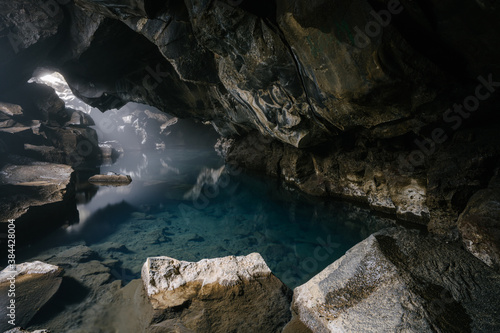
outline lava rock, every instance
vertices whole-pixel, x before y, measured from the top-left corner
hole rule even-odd
[[[295,289],[292,307],[303,323],[315,332],[332,332],[345,331],[368,332],[396,331],[403,330],[409,332],[492,332],[500,329],[500,275],[454,244],[447,244],[433,237],[420,235],[417,231],[411,231],[401,228],[391,228],[375,233],[351,249],[341,258],[329,266],[309,281]]]

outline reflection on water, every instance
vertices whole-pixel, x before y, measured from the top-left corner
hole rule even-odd
[[[160,152],[126,152],[114,165],[101,167],[101,173],[114,172],[131,175],[133,179],[131,185],[120,187],[96,187],[85,183],[83,187],[88,195],[79,195],[80,223],[59,230],[41,241],[31,249],[35,254],[50,247],[84,243],[98,253],[103,260],[119,260],[122,273],[117,277],[126,281],[140,277],[140,269],[147,257],[165,255],[182,260],[195,261],[203,258],[233,255],[245,255],[255,251],[261,253],[273,272],[292,288],[306,281],[329,264],[344,254],[350,247],[378,229],[390,225],[391,221],[373,216],[369,211],[343,203],[326,202],[301,195],[295,191],[286,190],[273,180],[250,177],[234,167],[224,165],[222,160],[210,149],[171,148]]]

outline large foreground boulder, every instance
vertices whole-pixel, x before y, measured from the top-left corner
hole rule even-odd
[[[500,177],[497,175],[491,180],[489,188],[478,191],[471,198],[458,220],[458,228],[465,246],[471,253],[491,267],[500,270]]]
[[[454,245],[445,243],[428,236],[421,235],[416,231],[394,228],[390,228],[374,234],[348,251],[344,256],[329,266],[305,284],[296,288],[292,307],[303,323],[315,332],[500,332],[500,275],[467,252]]]
[[[37,313],[52,297],[58,290],[61,284],[62,278],[60,277],[62,269],[57,266],[44,263],[39,261],[23,263],[12,268],[9,266],[0,272],[0,305],[3,314],[4,309],[8,309],[5,315],[12,314],[8,319],[3,317],[0,323],[0,332],[13,328],[13,324],[26,327],[29,322]]]
[[[253,253],[246,256],[231,256],[213,259],[204,259],[198,262],[186,262],[167,257],[148,258],[142,269],[142,277],[149,300],[156,313],[156,323],[150,327],[151,332],[205,332],[279,332],[291,318],[289,307],[292,292],[278,278],[273,275],[260,254]]]

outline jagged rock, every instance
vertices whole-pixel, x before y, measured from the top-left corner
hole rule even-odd
[[[95,123],[91,117],[87,114],[79,110],[65,109],[68,114],[70,118],[64,125],[65,126],[91,126],[95,125]]]
[[[0,305],[2,309],[6,309],[13,304],[11,300],[15,300],[15,311],[12,312],[16,315],[12,318],[16,324],[26,327],[30,321],[35,315],[53,296],[58,290],[61,284],[62,278],[60,277],[62,269],[56,266],[37,261],[15,265],[15,270],[12,270],[9,266],[0,272]],[[8,323],[5,317],[0,323],[0,331],[7,330],[13,326]],[[14,289],[15,297],[9,297],[10,289]],[[10,309],[4,314],[10,313]],[[14,280],[15,284],[11,285]]]
[[[469,200],[475,192],[488,187],[489,182],[494,173],[497,161],[500,155],[500,138],[497,134],[498,130],[491,128],[484,129],[466,129],[462,131],[457,131],[450,140],[449,144],[445,143],[429,157],[429,165],[426,171],[427,175],[427,198],[426,203],[430,213],[430,222],[428,227],[431,232],[445,235],[455,231],[457,227],[457,221],[460,214],[466,207]],[[459,235],[454,235],[455,239]]]
[[[34,145],[26,143],[24,145],[24,153],[25,155],[40,161],[55,163],[59,163],[60,164],[66,161],[64,152],[52,146],[40,145]]]
[[[74,200],[75,183],[73,169],[67,165],[44,163],[40,162],[29,165],[5,165],[0,172],[0,199],[1,222],[5,222],[9,219],[16,219],[16,230],[25,237],[37,235],[43,231],[47,231],[64,221],[73,219],[78,214]],[[7,228],[7,223],[1,223],[2,231]],[[39,220],[43,215],[43,221]]]
[[[85,127],[53,127],[43,126],[43,130],[49,140],[53,145],[64,153],[65,160],[64,163],[79,169],[85,168],[86,164],[90,163],[91,166],[102,159],[101,151],[98,145],[98,140],[97,133],[93,128]]]
[[[346,331],[361,332],[403,331],[408,332],[492,332],[500,329],[500,275],[454,244],[447,244],[437,239],[400,228],[390,228],[374,234],[348,251],[345,255],[303,285],[295,289],[292,307],[303,323],[315,332],[342,332]]]
[[[21,106],[13,104],[8,103],[4,103],[0,102],[0,112],[9,117],[18,116],[19,116],[23,115],[23,111]]]
[[[299,64],[304,85],[315,115],[331,126],[344,130],[359,126],[370,128],[382,124],[408,118],[415,114],[419,107],[435,98],[434,94],[426,87],[433,72],[436,78],[441,75],[438,69],[429,62],[425,75],[415,69],[426,64],[426,59],[404,56],[414,53],[411,46],[401,36],[395,25],[386,24],[382,32],[369,37],[361,36],[358,31],[374,20],[372,3],[362,0],[353,2],[316,0],[305,5],[300,1],[277,0],[277,18],[279,25]],[[388,22],[403,11],[403,7],[398,3],[393,13],[389,13]],[[415,127],[408,121],[406,131]],[[357,11],[349,11],[347,6],[355,6]],[[394,81],[395,76],[400,79]]]
[[[295,185],[304,192],[317,196],[330,196],[352,200],[368,204],[374,210],[394,214],[400,219],[426,224],[429,217],[429,211],[426,204],[426,181],[424,175],[417,172],[413,173],[399,173],[398,157],[404,155],[406,151],[400,151],[390,148],[360,146],[353,148],[344,148],[341,140],[324,148],[324,151],[303,150],[266,139],[254,134],[234,141],[227,154],[226,159],[229,163],[248,169],[262,172],[282,178],[286,183]]]
[[[497,184],[491,184],[490,188],[479,191],[474,194],[468,202],[467,206],[458,219],[458,227],[463,241],[467,249],[475,256],[491,267],[500,270],[500,186]]]
[[[115,265],[113,262],[104,263],[96,253],[84,245],[72,247],[53,248],[38,257],[47,262],[64,268],[61,287],[59,291],[51,300],[49,309],[33,319],[30,327],[47,327],[53,332],[70,332],[97,331],[96,319],[105,309],[110,307],[110,301],[113,296],[121,287],[120,277],[115,269],[111,269],[107,264]],[[103,307],[96,307],[100,302]]]
[[[266,332],[279,332],[291,317],[289,310],[290,291],[279,279],[274,276],[260,255],[254,253],[247,256],[206,259],[196,262],[179,261],[168,257],[158,257],[148,258],[142,269],[142,278],[147,295],[152,306],[161,322],[156,322],[151,328],[158,327],[159,331],[166,332],[180,326],[186,331],[203,332],[259,331]]]

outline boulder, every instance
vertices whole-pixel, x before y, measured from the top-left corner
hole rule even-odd
[[[71,118],[63,125],[66,126],[91,126],[95,125],[95,123],[91,116],[82,111],[78,110],[75,110],[67,108],[66,111],[68,115]]]
[[[471,253],[489,266],[500,271],[500,187],[495,187],[482,190],[475,193],[469,201],[467,206],[458,219],[458,228],[465,246]]]
[[[15,299],[15,324],[26,327],[30,321],[37,313],[53,296],[58,290],[61,284],[62,278],[60,277],[62,269],[56,266],[37,261],[19,264],[13,269],[9,266],[0,272],[0,305],[2,309],[6,309],[11,303],[11,299]],[[0,323],[0,332],[13,327],[11,326],[4,317]],[[15,298],[8,297],[10,290],[14,290]]]
[[[0,200],[1,222],[6,222],[10,219],[16,220],[16,228],[20,240],[24,241],[42,231],[47,231],[65,221],[72,221],[78,214],[74,200],[75,182],[73,169],[66,165],[39,162],[26,165],[5,165],[0,171]],[[0,223],[3,233],[7,228],[7,223]]]
[[[13,104],[0,102],[0,113],[1,113],[9,117],[17,116],[21,116],[23,115],[23,111],[21,106]]]
[[[351,249],[341,258],[326,268],[306,283],[295,289],[292,308],[298,315],[300,320],[314,332],[494,332],[500,330],[500,275],[488,267],[455,244],[448,244],[432,237],[401,228],[391,228],[375,233]]]
[[[127,185],[131,183],[132,182],[132,178],[128,175],[111,174],[109,175],[95,175],[89,178],[88,181],[89,183],[97,185],[109,185],[116,186]]]
[[[158,257],[148,258],[142,269],[142,278],[149,301],[156,312],[157,321],[152,324],[151,329],[158,329],[158,332],[170,332],[175,328],[182,329],[186,332],[279,332],[291,318],[289,307],[291,292],[278,278],[273,275],[263,259],[257,252],[246,256],[205,259],[198,262],[186,262],[167,257]]]

